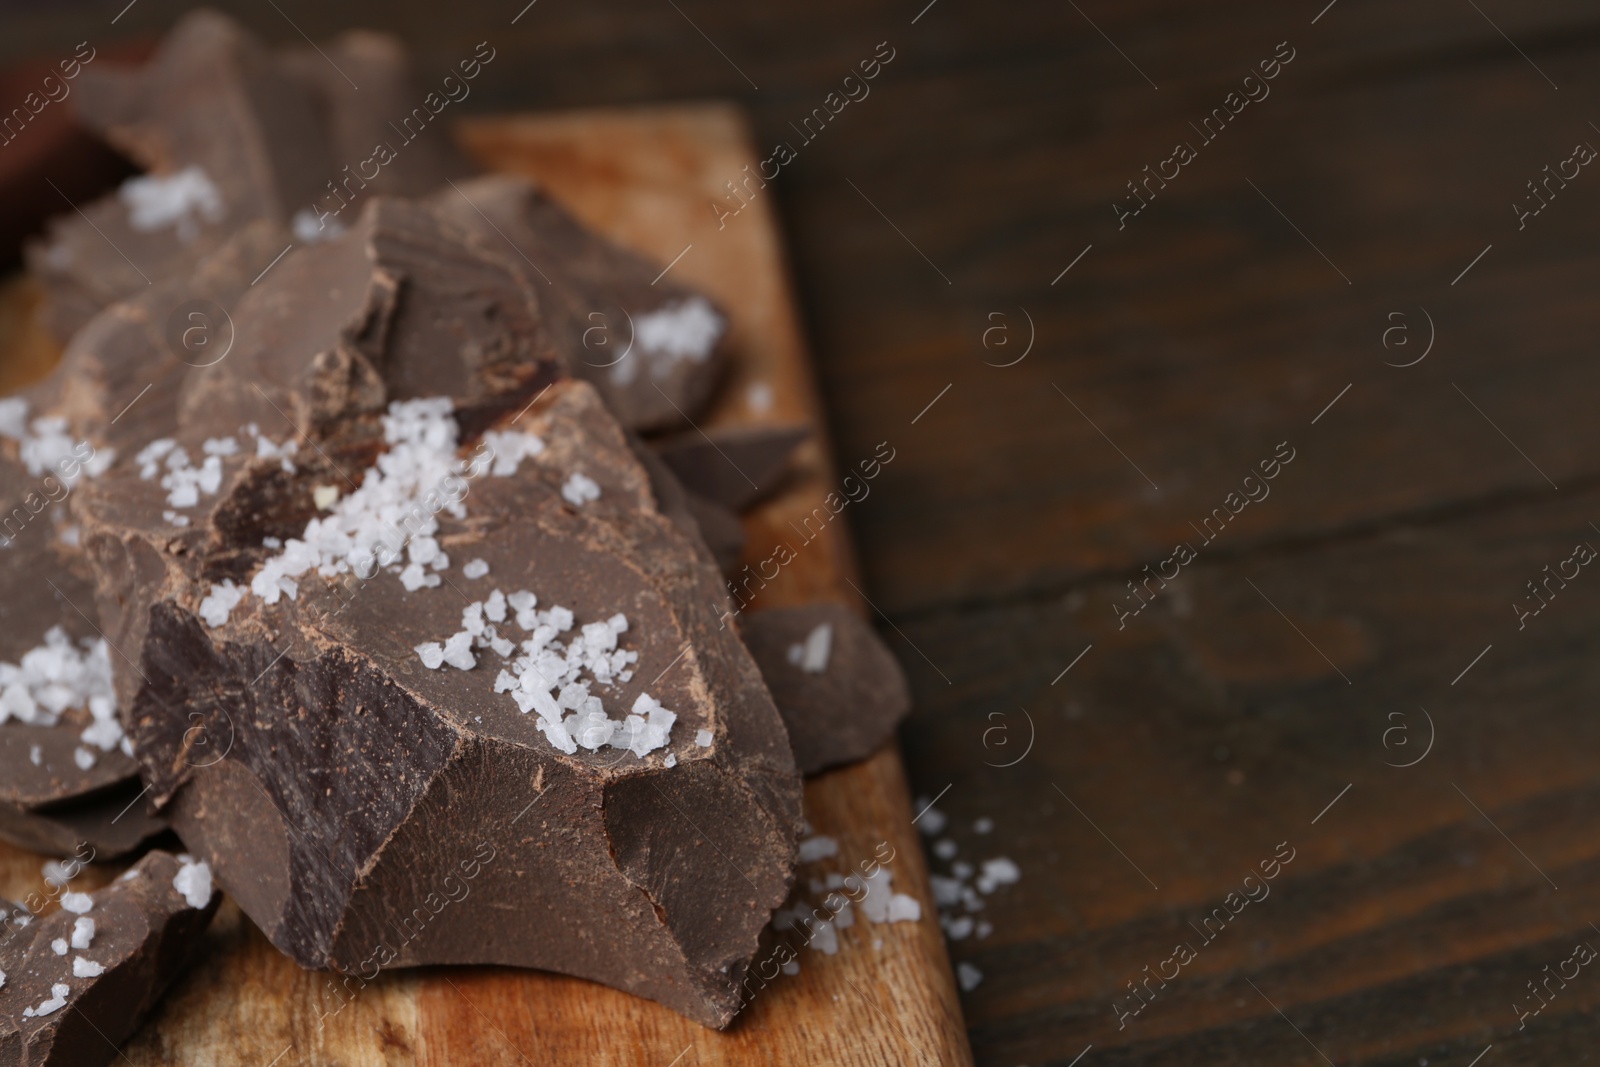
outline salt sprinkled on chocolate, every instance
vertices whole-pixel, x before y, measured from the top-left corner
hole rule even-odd
[[[807,673],[818,674],[825,672],[830,659],[833,633],[833,626],[829,623],[821,623],[810,632],[804,642],[791,645],[788,651],[788,658],[791,663]]]
[[[28,1018],[48,1016],[66,1005],[67,999],[70,993],[70,987],[63,983],[57,983],[51,986],[52,997],[35,1007],[26,1008],[23,1013]]]
[[[78,454],[88,443],[75,441],[69,434],[67,419],[59,416],[41,416],[27,423],[28,401],[22,397],[10,397],[0,401],[0,437],[6,437],[19,442],[19,457],[34,478],[49,473],[58,475],[64,483],[70,486],[82,475],[96,477],[109,468],[115,458],[115,450],[110,448],[90,449],[87,457]],[[65,460],[78,460],[82,467],[69,476],[65,475]]]
[[[573,472],[562,487],[562,497],[575,506],[580,507],[586,503],[599,499],[601,491],[597,483],[581,473]]]
[[[461,500],[442,496],[441,486],[462,475],[463,466],[458,457],[458,428],[448,396],[392,402],[382,422],[388,450],[379,455],[358,488],[333,503],[326,516],[310,519],[301,538],[288,540],[279,554],[266,560],[251,582],[250,591],[271,606],[285,593],[293,600],[299,594],[296,579],[313,569],[325,577],[352,572],[367,578],[379,569],[399,562],[403,549],[408,560],[399,577],[408,592],[441,584],[437,572],[448,568],[449,560],[433,536],[438,530],[437,509],[463,519],[467,512]],[[483,435],[495,455],[489,473],[496,476],[513,475],[522,459],[543,452],[544,444],[536,435],[506,430]],[[436,509],[428,506],[429,497],[441,503]],[[411,530],[409,542],[400,531]]]
[[[414,648],[424,666],[433,671],[447,664],[461,670],[473,670],[478,664],[473,649],[493,651],[505,662],[494,682],[495,693],[509,693],[523,714],[538,711],[538,728],[554,747],[570,756],[580,747],[593,751],[604,746],[631,751],[640,758],[667,745],[676,715],[645,692],[638,695],[628,715],[619,721],[608,717],[602,698],[590,692],[591,684],[604,688],[631,680],[638,653],[618,648],[618,637],[629,629],[627,617],[619,612],[603,622],[588,623],[564,643],[557,636],[572,632],[576,620],[570,610],[558,604],[547,611],[537,610],[537,596],[526,589],[507,595],[497,588],[483,601],[474,601],[463,612],[462,629],[441,643],[427,642]],[[530,636],[517,644],[504,635],[508,618]]]
[[[726,322],[704,297],[694,296],[639,316],[635,322],[635,340],[649,365],[652,377],[665,379],[679,361],[703,362],[711,355],[726,328]],[[612,378],[620,384],[630,383],[637,374],[638,361],[623,359],[611,369]]]
[[[180,866],[173,879],[173,887],[185,900],[191,908],[200,909],[207,906],[213,894],[213,881],[209,865],[204,862],[196,862],[188,853],[177,856]]]
[[[148,175],[131,178],[119,189],[119,195],[129,212],[129,224],[135,231],[148,232],[175,226],[180,241],[188,242],[198,235],[200,218],[215,224],[224,217],[224,207],[220,191],[202,167],[190,166],[167,176]]]
[[[192,508],[200,502],[200,495],[215,496],[221,487],[223,475],[223,458],[239,455],[243,451],[236,437],[208,438],[201,447],[205,457],[198,468],[194,465],[187,451],[173,438],[160,438],[145,446],[134,458],[141,479],[148,481],[160,476],[160,486],[168,490],[167,503],[172,508]],[[295,468],[290,458],[297,450],[299,443],[292,440],[280,444],[260,434],[258,426],[252,422],[241,429],[241,434],[255,439],[255,454],[258,459],[278,459],[286,472],[293,473]],[[164,510],[165,520],[181,527],[189,524],[189,518]]]
[[[211,585],[209,594],[200,602],[198,613],[208,626],[214,629],[225,625],[233,608],[242,600],[246,592],[245,588],[237,585],[230,579],[226,579],[221,583]]]
[[[76,915],[86,915],[93,907],[93,900],[90,894],[81,892],[69,892],[62,895],[61,900],[61,908]]]
[[[125,740],[117,717],[108,646],[104,639],[83,639],[81,649],[75,648],[64,630],[57,625],[46,632],[43,644],[24,653],[19,664],[0,662],[0,724],[12,718],[34,726],[55,726],[64,712],[74,707],[87,707],[94,721],[82,732],[81,739],[103,751],[111,751]],[[92,767],[93,753],[86,753]],[[82,757],[76,757],[83,767]]]

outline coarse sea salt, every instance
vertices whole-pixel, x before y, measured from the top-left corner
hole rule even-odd
[[[938,837],[946,827],[948,819],[945,814],[933,806],[932,802],[925,797],[919,797],[916,804],[920,814],[913,820],[924,835],[931,837]]]
[[[209,902],[213,894],[213,878],[208,864],[202,861],[196,861],[188,853],[177,856],[180,866],[172,882],[174,890],[180,894],[191,908],[198,909],[204,908]]]
[[[66,1005],[67,999],[70,993],[70,987],[63,983],[52,984],[51,990],[52,996],[37,1006],[24,1009],[23,1016],[31,1018],[48,1016]]]
[[[102,964],[80,956],[73,958],[72,969],[74,977],[82,978],[97,977],[104,973],[104,968]]]
[[[202,599],[198,611],[199,616],[211,628],[216,629],[226,624],[233,608],[239,604],[245,595],[247,589],[237,585],[230,579],[225,579],[221,584],[213,583],[207,596]]]
[[[180,240],[186,243],[198,236],[201,221],[216,223],[224,217],[224,206],[220,190],[202,167],[190,166],[169,175],[145,175],[128,179],[119,190],[119,196],[129,212],[129,225],[137,231],[149,232],[174,226]]]
[[[61,906],[64,910],[77,915],[87,914],[93,907],[93,899],[89,894],[80,892],[67,892],[61,896]]]
[[[69,708],[87,708],[93,721],[79,735],[86,744],[103,751],[128,747],[116,711],[115,693],[112,685],[109,647],[103,638],[86,638],[76,648],[63,628],[54,625],[44,634],[44,642],[23,655],[19,664],[0,662],[0,724],[14,718],[28,725],[55,726]],[[93,764],[93,753],[80,748],[74,758],[82,768],[85,754]]]
[[[297,239],[308,244],[332,239],[341,235],[346,231],[346,227],[331,215],[325,216],[312,208],[302,208],[296,212],[291,221],[291,229]]]
[[[496,587],[485,600],[472,602],[463,612],[462,629],[442,642],[426,642],[414,648],[424,667],[435,671],[447,665],[466,671],[478,667],[478,654],[497,654],[502,665],[493,683],[495,692],[509,694],[521,713],[538,712],[537,727],[554,747],[567,754],[604,747],[631,751],[640,758],[667,745],[677,716],[647,693],[639,693],[624,719],[611,719],[600,695],[590,691],[592,686],[604,689],[631,681],[639,653],[619,647],[619,639],[630,627],[623,613],[578,627],[572,611],[559,605],[540,611],[536,594],[524,589],[508,595]],[[527,636],[516,642],[510,638],[512,623]]]
[[[798,861],[802,863],[810,863],[831,856],[837,855],[839,850],[837,840],[824,834],[799,841],[798,849]]]
[[[810,632],[803,642],[789,646],[787,657],[789,662],[807,673],[820,674],[825,672],[830,661],[833,630],[831,623],[821,623]]]
[[[682,301],[670,303],[634,319],[635,342],[652,376],[664,380],[680,362],[702,363],[709,357],[726,329],[726,322],[703,297],[695,296]],[[627,386],[637,377],[639,360],[622,359],[610,368],[612,379],[619,385]]]
[[[601,490],[597,483],[582,473],[573,472],[565,482],[561,491],[563,498],[573,505],[579,507],[601,497]]]
[[[39,416],[30,422],[27,418],[29,407],[27,399],[22,397],[0,398],[0,435],[18,442],[20,458],[31,476],[38,477],[47,473],[57,476],[64,484],[70,486],[83,476],[96,477],[109,468],[117,454],[112,448],[95,449],[86,442],[74,441],[68,432],[68,419],[58,416]],[[77,469],[69,478],[64,472],[63,461],[72,460]]]
[[[489,572],[490,568],[487,562],[480,558],[471,560],[462,567],[463,576],[470,580],[474,580],[486,576]]]
[[[1001,886],[1014,884],[1020,880],[1020,869],[1014,861],[1002,856],[983,861],[975,884],[967,884],[976,872],[973,865],[963,861],[952,862],[950,876],[930,872],[930,885],[939,914],[939,922],[949,940],[958,941],[974,936],[980,940],[988,937],[993,931],[992,924],[975,913],[985,910],[983,896],[991,893]],[[934,844],[933,851],[940,860],[951,861],[957,850],[954,840],[944,838]],[[981,817],[974,824],[975,832],[986,833],[993,830],[993,820]]]
[[[310,519],[301,537],[288,539],[279,553],[267,559],[252,579],[249,591],[270,606],[286,594],[293,600],[298,594],[298,578],[313,570],[325,578],[352,572],[364,578],[407,559],[398,576],[408,593],[442,584],[438,573],[449,567],[449,559],[435,538],[440,510],[458,519],[467,517],[462,498],[451,494],[449,484],[480,473],[458,457],[458,428],[448,396],[392,402],[382,420],[387,450],[379,455],[356,489],[340,497],[324,515]],[[542,453],[545,444],[536,435],[517,431],[489,431],[482,439],[492,451],[487,473],[504,477],[515,473],[522,459]]]
[[[148,443],[134,458],[141,480],[150,481],[159,478],[159,485],[168,491],[166,502],[172,509],[191,508],[199,504],[202,494],[215,497],[221,486],[224,472],[223,459],[252,451],[257,460],[277,460],[285,473],[293,473],[295,468],[292,458],[298,450],[298,442],[291,440],[280,443],[261,433],[257,424],[251,423],[240,428],[240,435],[253,441],[253,449],[246,450],[235,436],[206,439],[200,447],[204,458],[197,467],[187,450],[174,438],[161,438]],[[163,511],[163,519],[181,527],[189,525],[189,519],[172,511]]]
[[[96,930],[95,920],[86,916],[79,916],[74,922],[70,941],[71,947],[80,951],[87,949],[91,946]]]

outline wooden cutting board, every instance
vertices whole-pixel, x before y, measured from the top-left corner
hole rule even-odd
[[[921,901],[922,921],[875,925],[861,920],[840,932],[837,955],[802,949],[799,974],[781,976],[758,994],[730,1031],[711,1032],[647,1001],[574,978],[499,968],[437,968],[384,974],[347,1002],[332,995],[326,974],[303,971],[279,953],[229,901],[210,930],[214,948],[124,1049],[118,1063],[220,1067],[509,1064],[681,1066],[971,1064],[950,967],[930,896],[899,752],[891,745],[868,761],[809,781],[805,813],[816,832],[838,839],[839,856],[801,868],[801,880],[849,870],[888,842],[895,889]],[[747,519],[750,563],[767,558],[785,540],[797,555],[761,593],[757,607],[835,598],[862,608],[844,513],[808,542],[794,530],[838,485],[823,414],[801,335],[769,188],[721,225],[711,201],[730,203],[724,185],[758,160],[741,113],[731,107],[711,105],[478,120],[460,129],[463,144],[487,169],[533,176],[593,227],[660,260],[676,278],[706,289],[731,313],[738,360],[707,426],[804,423],[814,429],[787,489]],[[49,347],[31,321],[28,288],[12,286],[0,298],[0,381],[12,387],[49,365]],[[17,899],[41,888],[41,858],[0,845],[0,893]],[[82,874],[83,886],[109,882],[115,867]],[[844,457],[845,468],[871,457]]]

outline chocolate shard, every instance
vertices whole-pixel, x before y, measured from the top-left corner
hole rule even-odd
[[[308,87],[324,116],[334,168],[322,178],[333,183],[356,206],[363,195],[422,196],[472,172],[425,101],[428,96],[417,87],[403,43],[392,34],[355,29],[317,47],[308,45],[284,50],[281,62],[286,73]],[[370,169],[364,165],[382,144],[394,158]],[[317,193],[326,210],[341,206],[324,185]],[[356,212],[341,207],[338,217],[349,220]],[[358,177],[350,190],[342,187],[352,172]],[[470,92],[470,84],[457,77],[453,83]]]
[[[120,69],[104,63],[83,68],[75,100],[83,122],[129,155],[147,174],[125,182],[118,192],[51,221],[46,237],[28,247],[28,267],[46,287],[48,324],[65,341],[102,309],[166,277],[183,276],[242,226],[261,219],[289,229],[300,243],[326,239],[355,219],[355,203],[378,191],[420,195],[462,168],[441,131],[428,131],[392,150],[371,183],[347,168],[363,166],[374,154],[379,108],[408,97],[404,60],[391,40],[352,34],[329,46],[373,83],[359,94],[322,60],[308,65],[299,49],[276,53],[221,13],[202,9],[180,19],[146,65]],[[400,139],[384,129],[386,142]]]
[[[738,515],[712,499],[686,491],[685,499],[702,537],[724,575],[730,577],[736,572],[742,559],[746,541],[745,531]]]
[[[14,911],[0,923],[0,971],[6,976],[0,987],[0,1067],[102,1067],[118,1057],[118,1049],[205,946],[204,934],[222,898],[213,889],[205,864],[154,850],[107,887],[89,894],[69,893],[62,896],[63,907],[44,918],[26,922]]]
[[[654,448],[687,489],[740,514],[779,488],[794,452],[811,434],[805,427],[735,427],[704,432],[694,431],[655,442]]]
[[[662,267],[593,233],[526,180],[505,176],[484,177],[437,194],[433,201],[463,227],[480,235],[489,247],[520,262],[532,263],[545,306],[575,375],[592,383],[623,425],[640,433],[681,428],[704,411],[727,363],[727,317],[705,296],[664,276]]]
[[[0,399],[0,540],[0,645],[0,662],[18,670],[36,649],[50,651],[47,636],[58,627],[73,651],[120,658],[100,632],[91,567],[78,542],[78,528],[70,517],[70,496],[80,479],[100,474],[118,455],[133,456],[174,423],[184,372],[219,361],[234,343],[228,310],[288,239],[281,228],[264,221],[247,225],[187,277],[166,279],[97,315],[70,343],[60,364],[45,381],[16,397]],[[95,734],[113,748],[84,739],[94,719],[86,706],[69,707],[57,718],[6,711],[5,684],[0,684],[0,837],[31,850],[61,853],[87,843],[101,860],[123,855],[166,827],[146,797],[133,760],[111,734]]]
[[[895,728],[911,709],[909,686],[897,660],[867,623],[843,604],[820,602],[801,606],[767,609],[743,616],[742,624],[744,640],[757,662],[788,729],[799,768],[808,775],[869,756],[893,737]]]
[[[0,398],[0,837],[20,846],[44,852],[68,853],[86,843],[103,859],[126,853],[162,827],[138,798],[137,768],[126,747],[111,688],[110,649],[95,625],[92,574],[67,515],[66,497],[94,463],[92,447],[65,436],[58,421],[30,416],[27,397]]]
[[[376,199],[353,231],[287,259],[233,307],[241,345],[226,361],[185,373],[167,440],[87,484],[77,502],[106,634],[138,664],[115,669],[141,770],[175,829],[271,940],[303,965],[371,975],[374,967],[485,962],[565,971],[655,999],[711,1027],[729,1023],[760,933],[792,882],[800,783],[782,721],[734,627],[722,582],[670,475],[658,480],[590,384],[563,376],[540,301],[544,288],[421,204]],[[208,476],[186,475],[204,456],[217,460]],[[199,491],[173,498],[191,476]]]

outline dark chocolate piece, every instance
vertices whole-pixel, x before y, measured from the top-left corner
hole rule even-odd
[[[0,662],[16,664],[59,625],[75,648],[100,636],[92,568],[75,542],[68,473],[82,479],[116,455],[131,457],[174,424],[183,376],[190,369],[222,360],[235,342],[228,310],[287,240],[281,228],[259,221],[245,227],[187,277],[167,279],[96,316],[71,342],[59,366],[45,381],[16,398],[0,400],[0,407],[12,413],[0,444],[0,580]],[[146,798],[133,759],[118,749],[104,751],[80,737],[90,718],[82,707],[74,707],[55,726],[31,725],[14,716],[0,724],[0,837],[33,851],[69,852],[86,842],[102,860],[125,854],[165,827]],[[64,418],[60,433],[70,448],[57,444],[45,459],[36,418]],[[31,440],[34,470],[23,464],[20,435]],[[78,766],[80,748],[95,759],[88,769]]]
[[[654,443],[658,453],[688,490],[711,500],[736,513],[742,513],[780,487],[794,450],[810,435],[805,427],[735,427],[704,432],[691,431]]]
[[[756,660],[787,727],[799,767],[807,775],[869,756],[892,738],[897,724],[910,710],[909,687],[899,663],[870,626],[843,604],[822,602],[794,607],[773,608],[742,616],[743,639]]]
[[[283,50],[281,62],[286,73],[309,87],[324,116],[334,169],[323,180],[331,180],[341,196],[330,195],[327,185],[317,191],[324,212],[338,209],[337,218],[347,225],[354,220],[365,195],[422,196],[472,172],[451,141],[445,122],[434,122],[435,113],[424,104],[427,96],[414,81],[404,44],[392,34],[355,29],[315,48],[308,45]],[[394,158],[379,166],[366,165],[380,144],[391,149]],[[471,86],[457,77],[453,85]],[[344,184],[353,173],[355,179],[348,188]]]
[[[685,499],[702,537],[724,575],[731,577],[738,568],[744,552],[746,537],[742,523],[736,514],[712,499],[686,491]]]
[[[139,665],[116,667],[128,727],[153,795],[183,839],[276,945],[304,965],[370,975],[379,967],[491,962],[565,971],[653,998],[709,1026],[731,1022],[757,938],[792,879],[800,784],[781,719],[734,627],[721,580],[669,476],[659,484],[590,385],[564,377],[544,320],[544,288],[421,205],[377,199],[354,231],[287,259],[232,308],[241,347],[225,361],[183,376],[171,439],[198,463],[204,441],[240,436],[245,421],[298,443],[291,458],[242,449],[220,456],[218,484],[171,522],[168,489],[125,463],[87,485],[78,500],[105,633]],[[339,522],[376,498],[364,485],[404,484],[425,453],[448,459],[437,503],[394,515],[395,564],[327,578],[309,564],[289,574],[285,560],[314,517]],[[586,676],[595,702],[532,684],[549,663],[516,653],[520,642],[563,641],[569,658],[637,654]],[[469,618],[490,646],[454,646]]]
[[[148,171],[113,194],[51,221],[48,236],[28,249],[29,268],[46,286],[50,327],[65,341],[107,305],[143,293],[152,283],[187,273],[243,225],[264,219],[285,228],[299,244],[327,239],[356,221],[360,204],[378,192],[421,195],[463,168],[443,130],[426,130],[409,140],[387,128],[389,109],[399,118],[424,95],[409,88],[403,53],[392,39],[372,34],[349,34],[323,48],[367,82],[359,92],[311,48],[271,51],[229,17],[202,9],[179,20],[147,65],[129,68],[103,63],[84,68],[75,99],[81,119]],[[373,178],[364,178],[379,141],[392,146]]]
[[[64,340],[108,304],[140,292],[159,279],[187,273],[199,259],[218,248],[234,230],[257,218],[286,223],[295,211],[309,205],[333,170],[316,102],[302,84],[280,72],[276,58],[233,21],[215,12],[199,11],[180,19],[147,66],[119,69],[103,63],[83,69],[75,102],[81,119],[150,172],[112,195],[52,220],[47,239],[28,248],[28,267],[46,285],[50,326]]]
[[[65,853],[87,842],[102,859],[126,853],[161,828],[142,804],[137,804],[136,764],[121,748],[106,660],[113,654],[96,633],[92,572],[76,543],[66,504],[73,480],[82,480],[86,448],[68,452],[52,444],[50,431],[34,432],[31,418],[16,416],[26,399],[0,399],[10,424],[0,428],[0,838],[37,851]],[[93,695],[99,694],[100,726],[89,708]],[[20,428],[23,441],[9,435]]]
[[[60,910],[21,925],[15,912],[0,927],[0,1035],[0,1067],[102,1067],[116,1059],[119,1045],[130,1036],[168,988],[191,964],[205,944],[204,933],[221,901],[203,864],[155,850],[117,880],[93,894],[64,893]]]
[[[663,268],[583,227],[570,214],[524,179],[494,175],[438,192],[433,201],[461,226],[479,235],[490,249],[520,264],[532,263],[531,274],[575,375],[592,383],[623,425],[640,433],[684,427],[705,409],[727,361],[727,318],[705,296],[662,275]]]

